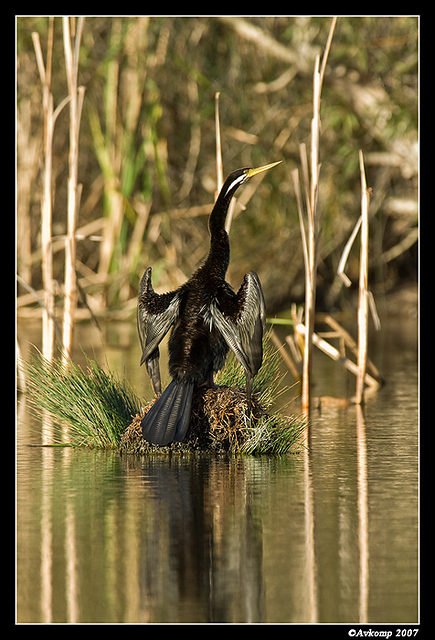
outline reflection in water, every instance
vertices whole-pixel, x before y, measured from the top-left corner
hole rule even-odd
[[[142,551],[139,587],[142,601],[147,603],[157,620],[177,620],[179,616],[184,620],[235,621],[255,622],[262,619],[262,543],[261,526],[253,511],[253,484],[245,465],[219,461],[205,457],[193,462],[174,457],[166,464],[151,458],[139,463],[136,470],[144,480],[153,501],[153,521],[151,526],[142,529],[138,543]]]
[[[359,551],[360,558],[359,563],[359,622],[363,623],[368,622],[368,604],[369,582],[369,553],[368,530],[368,512],[367,453],[365,429],[365,421],[362,407],[358,404],[355,409],[356,411],[357,433],[357,457],[358,489]]]
[[[317,597],[317,573],[315,551],[315,539],[313,499],[313,487],[311,470],[310,451],[311,448],[310,439],[311,426],[305,433],[305,438],[303,455],[304,463],[304,486],[305,490],[304,497],[305,519],[305,549],[307,560],[307,592],[306,596],[308,617],[304,621],[314,623],[318,621]]]
[[[313,425],[311,452],[277,459],[231,459],[206,456],[138,457],[105,452],[20,447],[18,458],[18,621],[65,622],[283,622],[416,620],[416,564],[412,564],[416,540],[413,526],[405,543],[397,538],[415,505],[402,500],[403,517],[392,523],[387,500],[382,503],[382,518],[369,507],[374,498],[364,435],[364,422],[360,413],[356,430],[349,426],[349,416],[339,429],[339,438],[331,440],[330,417]],[[384,588],[387,581],[396,581],[395,592]],[[384,540],[379,537],[380,526],[388,534]]]
[[[388,372],[388,384],[362,411],[353,407],[326,407],[321,414],[313,413],[309,434],[309,452],[275,458],[231,458],[208,456],[120,456],[113,452],[31,447],[26,443],[37,443],[24,413],[19,423],[17,461],[17,621],[27,622],[416,622],[418,614],[417,493],[417,375],[414,350],[386,348],[384,372]],[[329,383],[331,370],[329,362],[319,378]]]
[[[18,621],[147,622],[249,622],[264,621],[270,615],[279,621],[310,619],[308,564],[305,550],[302,460],[297,456],[282,460],[231,459],[211,457],[141,458],[98,452],[45,449],[20,450],[19,463],[27,465],[32,460],[32,473],[19,488],[18,557]]]

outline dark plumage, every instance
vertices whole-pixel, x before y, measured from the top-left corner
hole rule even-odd
[[[188,281],[175,291],[160,295],[155,293],[151,284],[151,266],[146,270],[141,282],[138,298],[137,325],[143,352],[140,364],[145,363],[156,394],[161,394],[142,420],[143,439],[155,444],[165,445],[172,441],[182,441],[188,428],[193,391],[196,385],[213,384],[213,375],[223,367],[230,348],[245,369],[247,399],[250,404],[253,379],[262,364],[262,340],[265,323],[265,304],[260,282],[257,275],[251,271],[246,274],[237,294],[225,280],[230,254],[228,234],[225,230],[225,222],[230,201],[240,185],[252,176],[279,163],[274,163],[257,169],[239,169],[228,176],[219,194],[209,219],[210,241],[210,250],[205,260]],[[172,326],[172,331],[169,341],[169,370],[172,380],[162,395],[159,365],[159,344]]]

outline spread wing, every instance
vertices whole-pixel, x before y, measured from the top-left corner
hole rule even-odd
[[[157,394],[161,394],[161,383],[159,365],[159,350],[158,345],[178,318],[180,301],[179,290],[161,295],[155,293],[151,283],[152,268],[150,266],[145,272],[141,281],[138,297],[137,318],[137,326],[142,349],[142,356],[140,364],[146,363],[147,370],[152,382],[154,390]]]
[[[243,282],[238,292],[230,299],[228,292],[224,295],[218,296],[217,301],[212,303],[208,311],[209,317],[207,321],[213,323],[221,333],[229,347],[245,370],[246,376],[246,386],[248,401],[250,400],[253,379],[261,366],[263,357],[262,342],[265,325],[265,303],[259,277],[251,271],[246,274]]]

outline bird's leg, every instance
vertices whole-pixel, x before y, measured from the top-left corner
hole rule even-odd
[[[210,371],[207,378],[202,384],[198,385],[199,388],[202,387],[216,388],[219,386],[214,383],[213,371]]]
[[[252,393],[252,387],[253,379],[246,371],[246,389],[247,409],[247,413],[249,417],[252,417],[252,403],[251,399]]]

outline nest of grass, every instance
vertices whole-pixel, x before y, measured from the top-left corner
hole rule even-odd
[[[120,452],[142,454],[150,453],[165,453],[210,452],[218,454],[229,453],[262,454],[275,455],[289,452],[298,441],[305,426],[304,420],[289,417],[269,415],[263,406],[255,397],[251,398],[251,413],[248,413],[246,391],[241,388],[224,385],[213,388],[199,388],[195,390],[192,401],[192,409],[189,427],[183,442],[160,446],[150,444],[142,439],[141,421],[153,404],[149,403],[142,412],[137,414],[122,437],[120,444]]]
[[[104,371],[96,361],[88,360],[86,372],[71,362],[66,369],[59,361],[48,361],[37,353],[29,363],[21,363],[26,379],[26,392],[33,412],[40,418],[48,414],[55,425],[53,445],[115,449],[127,454],[209,452],[214,453],[279,455],[294,450],[299,446],[306,423],[305,418],[289,417],[270,413],[271,407],[279,393],[278,388],[280,379],[278,355],[271,352],[266,343],[263,366],[255,379],[251,402],[252,412],[248,412],[243,372],[233,357],[229,358],[225,368],[217,377],[218,387],[196,389],[193,394],[190,424],[184,441],[163,446],[153,445],[143,440],[140,422],[154,401],[141,408],[141,402],[125,380],[120,380],[111,372]]]
[[[247,403],[245,391],[236,387],[220,386],[213,388],[201,388],[195,389],[192,400],[192,406],[190,422],[186,436],[182,443],[172,443],[165,447],[151,445],[142,438],[141,422],[143,418],[155,402],[149,403],[142,412],[136,415],[121,439],[120,450],[127,452],[144,453],[151,450],[183,450],[187,449],[199,451],[226,452],[239,448],[246,439],[246,425],[250,422],[247,418]],[[266,414],[256,399],[252,399],[253,420],[257,420]]]

